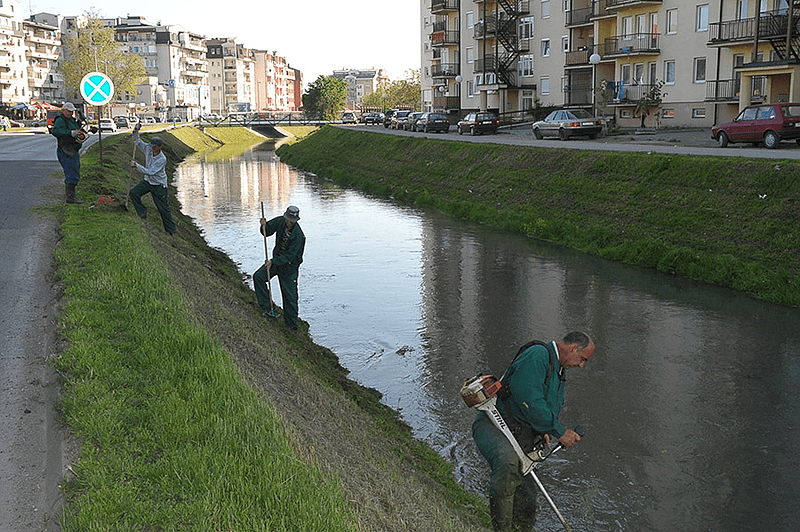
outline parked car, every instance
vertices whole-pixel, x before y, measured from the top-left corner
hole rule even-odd
[[[411,111],[407,110],[398,110],[392,116],[391,120],[390,129],[401,130],[403,129],[403,125]]]
[[[99,127],[101,131],[108,131],[115,132],[117,131],[117,127],[115,123],[112,119],[105,118],[101,118],[99,123]]]
[[[362,122],[367,125],[373,125],[382,124],[384,119],[383,113],[377,112],[367,112],[362,117]]]
[[[406,118],[403,123],[403,130],[416,131],[416,121],[425,113],[419,112],[411,112]]]
[[[351,112],[347,111],[349,112],[344,112],[341,117],[341,122],[344,124],[357,124],[358,122],[355,113]]]
[[[450,122],[447,116],[441,113],[429,112],[424,114],[416,121],[415,128],[416,131],[431,132],[439,132],[448,133],[450,126]]]
[[[782,140],[794,140],[800,146],[800,103],[775,103],[749,106],[742,110],[733,121],[713,126],[712,131],[712,136],[718,143],[720,147],[726,147],[729,143],[746,142],[758,143],[763,142],[766,148],[775,149]]]
[[[487,133],[495,134],[499,126],[499,120],[494,113],[488,112],[477,112],[466,115],[457,125],[459,135],[467,132],[473,135]]]
[[[116,116],[118,117],[114,117],[113,121],[117,128],[129,128],[130,126],[129,122],[127,117],[123,116]]]
[[[384,114],[384,119],[383,123],[385,128],[387,128],[391,127],[391,120],[394,115],[394,114],[398,112],[398,109],[389,109],[391,110],[387,110]]]
[[[602,120],[593,116],[591,113],[583,109],[563,109],[551,112],[545,119],[535,122],[532,126],[533,133],[537,139],[541,139],[545,137],[557,137],[563,140],[578,136],[586,136],[594,140],[602,130]]]
[[[143,117],[140,121],[144,124],[155,124],[156,122],[155,118],[151,116],[147,116],[149,117]]]

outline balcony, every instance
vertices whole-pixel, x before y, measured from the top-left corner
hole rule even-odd
[[[459,44],[459,30],[442,30],[440,31],[436,31],[431,34],[431,42],[432,46],[450,46]]]
[[[593,6],[569,10],[565,14],[565,27],[571,27],[590,24],[595,13],[594,4]]]
[[[731,102],[739,100],[740,86],[740,79],[729,79],[727,80],[706,80],[706,90],[705,101],[729,101]]]
[[[764,13],[757,19],[755,17],[751,18],[713,23],[709,23],[709,45],[722,45],[733,44],[751,41],[755,38],[756,28],[756,21],[758,20],[758,25],[759,40],[785,39],[787,32],[787,26],[788,16],[785,10],[778,10]]]
[[[630,55],[638,55],[659,54],[658,36],[660,36],[656,33],[638,33],[636,34],[606,38],[603,43],[604,50],[600,52],[603,57],[621,56]]]
[[[655,84],[620,81],[610,81],[608,85],[612,93],[613,104],[624,104],[629,105],[637,102],[648,95]]]
[[[618,9],[624,7],[631,7],[636,6],[657,4],[658,5],[662,4],[662,0],[606,0],[606,4],[607,9]]]
[[[579,106],[592,105],[593,102],[592,97],[592,88],[590,83],[588,84],[575,84],[567,85],[564,90],[565,94],[565,105],[570,106]]]
[[[432,0],[431,7],[431,13],[435,14],[447,12],[458,11],[459,7],[459,0]]]
[[[460,109],[460,98],[457,96],[434,96],[433,101],[433,108],[437,110],[443,110],[447,111],[452,110],[456,110]]]
[[[460,74],[460,68],[458,63],[443,63],[439,64],[431,65],[431,76],[434,78],[454,78]]]

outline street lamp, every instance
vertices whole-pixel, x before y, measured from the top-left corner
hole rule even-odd
[[[601,60],[601,56],[595,52],[589,57],[589,61],[592,66],[592,107],[593,115],[596,115],[596,76],[597,66]]]

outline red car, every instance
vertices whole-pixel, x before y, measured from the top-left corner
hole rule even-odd
[[[766,147],[771,149],[776,148],[781,140],[795,140],[800,146],[800,103],[775,103],[749,106],[742,110],[738,116],[733,121],[714,126],[712,130],[712,136],[718,143],[720,147],[725,147],[730,143],[745,142],[758,143],[763,142]]]
[[[478,112],[471,113],[464,117],[457,125],[458,134],[468,133],[472,135],[487,133],[496,134],[499,126],[499,120],[496,115],[490,112]]]

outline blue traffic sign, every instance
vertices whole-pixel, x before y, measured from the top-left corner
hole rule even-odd
[[[114,85],[110,78],[104,74],[99,72],[90,72],[84,76],[80,83],[80,91],[83,98],[88,104],[99,106],[105,105],[113,98],[114,92]]]

